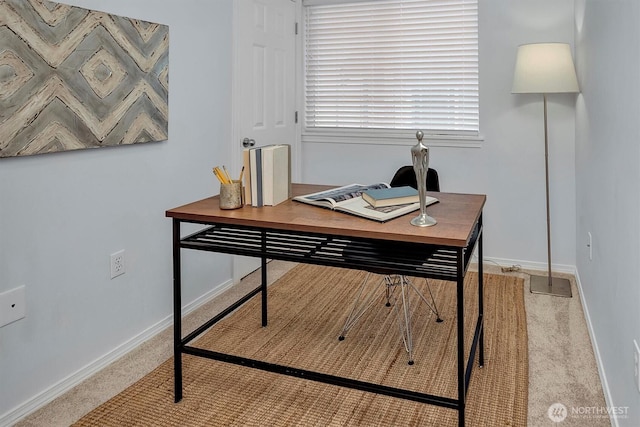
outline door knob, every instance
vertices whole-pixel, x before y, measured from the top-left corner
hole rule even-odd
[[[247,138],[245,137],[242,141],[242,145],[246,148],[255,146],[255,140],[253,139]]]

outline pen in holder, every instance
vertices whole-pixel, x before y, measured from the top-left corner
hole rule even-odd
[[[230,183],[220,183],[220,195],[219,199],[220,205],[220,209],[235,209],[243,207],[242,192],[242,180],[234,180]]]

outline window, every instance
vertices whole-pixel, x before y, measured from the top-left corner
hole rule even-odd
[[[422,129],[426,136],[435,135],[477,137],[479,132],[477,0],[384,0],[339,2],[335,0],[306,0],[304,10],[305,32],[304,39],[304,90],[305,94],[304,133],[340,131],[355,134],[362,130],[381,129],[400,131]]]

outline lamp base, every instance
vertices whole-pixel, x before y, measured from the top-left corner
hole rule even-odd
[[[537,294],[544,294],[548,295],[568,298],[572,297],[570,280],[564,278],[552,277],[551,280],[551,285],[549,285],[549,276],[538,276],[532,275],[530,278],[530,292]]]

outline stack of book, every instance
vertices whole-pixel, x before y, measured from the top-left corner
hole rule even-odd
[[[243,152],[245,199],[246,203],[256,207],[267,206],[274,206],[288,199],[291,195],[291,150],[289,144],[276,144],[266,146],[247,149]]]
[[[409,186],[410,190],[389,187],[388,183],[378,183],[369,185],[353,184],[306,195],[294,197],[293,200],[304,203],[346,213],[381,222],[387,221],[414,211],[420,209],[417,191]],[[430,205],[439,201],[435,198],[427,195],[425,205]]]

